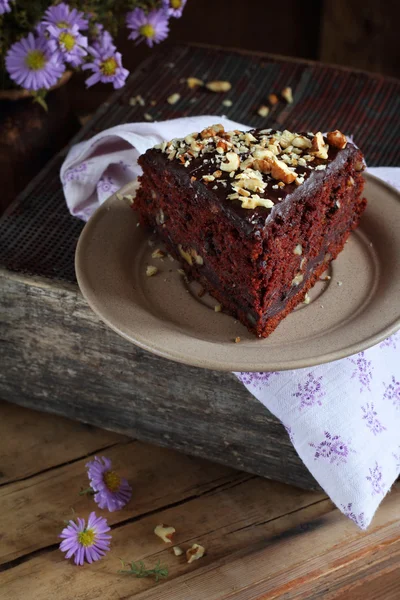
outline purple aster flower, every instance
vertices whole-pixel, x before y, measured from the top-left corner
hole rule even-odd
[[[25,89],[36,91],[40,89],[48,89],[55,85],[65,69],[65,65],[61,61],[58,54],[55,54],[50,51],[47,40],[43,37],[35,37],[31,32],[28,36],[13,44],[6,55],[6,68],[12,80]]]
[[[73,556],[75,564],[82,566],[85,560],[90,563],[101,559],[109,549],[111,536],[105,532],[111,531],[106,519],[102,517],[96,517],[95,512],[91,512],[86,526],[85,520],[81,518],[77,518],[77,524],[74,520],[70,520],[68,526],[63,529],[59,537],[63,539],[59,546],[61,551],[66,553],[65,558],[68,559]]]
[[[176,18],[180,18],[182,15],[184,8],[186,4],[187,0],[163,0],[163,7],[167,9],[169,16],[175,17]]]
[[[79,11],[75,8],[71,10],[68,4],[63,2],[57,5],[49,7],[45,12],[43,22],[46,25],[53,25],[62,29],[70,28],[77,24],[79,29],[84,30],[88,28],[88,20],[84,18],[84,13]]]
[[[148,46],[152,47],[154,43],[158,43],[164,40],[168,35],[169,31],[168,22],[169,16],[167,11],[163,7],[159,10],[154,10],[148,13],[139,8],[137,8],[127,14],[126,19],[127,27],[133,31],[129,36],[129,39],[137,40],[138,43],[145,40]]]
[[[0,0],[0,15],[4,14],[5,13],[11,12],[11,8],[9,4],[10,0]]]
[[[48,25],[47,30],[50,35],[49,43],[49,47],[52,52],[59,52],[62,60],[64,60],[72,66],[76,67],[82,64],[84,58],[87,54],[88,39],[79,33],[79,28],[77,24],[68,29],[61,29],[53,25]]]
[[[106,508],[111,512],[122,509],[127,504],[131,497],[132,490],[126,479],[120,477],[116,472],[112,470],[112,464],[111,460],[105,457],[95,457],[95,459],[86,464],[91,487],[95,492],[94,499],[100,508]]]
[[[104,30],[104,26],[101,24],[96,24],[96,37],[91,46],[99,53],[115,53],[116,49],[113,38],[110,33],[106,30]]]

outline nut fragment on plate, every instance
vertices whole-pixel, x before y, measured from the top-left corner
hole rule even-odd
[[[239,343],[241,340],[241,338],[240,337],[236,337],[234,341],[235,343]]]
[[[174,527],[163,525],[165,524],[160,524],[155,527],[154,531],[155,535],[156,535],[162,539],[165,543],[170,543],[172,542],[172,538],[174,534],[176,531]]]
[[[282,96],[288,104],[294,103],[293,102],[292,87],[286,87],[282,90],[281,94]]]
[[[214,311],[217,312],[221,312],[222,310],[222,305],[220,304],[218,304],[214,306]]]
[[[276,105],[279,101],[279,99],[277,95],[275,94],[270,94],[268,97],[269,102],[272,106]]]
[[[265,105],[261,105],[258,110],[257,112],[259,116],[264,117],[264,118],[267,117],[270,111],[269,107]]]
[[[157,249],[152,252],[152,258],[155,259],[160,259],[165,257],[165,253],[160,249]]]
[[[167,102],[172,105],[176,104],[180,99],[180,97],[181,97],[179,93],[174,93],[167,98]]]
[[[337,130],[330,132],[327,134],[327,138],[329,145],[333,146],[339,149],[343,149],[346,147],[347,143],[347,139],[345,135],[338,130]]]
[[[190,77],[186,79],[187,83],[187,84],[190,89],[193,89],[197,87],[205,85],[204,84],[204,82],[202,80],[195,77]]]
[[[180,556],[185,552],[179,546],[174,546],[173,549],[174,555],[176,556]]]
[[[186,556],[188,564],[192,563],[194,561],[199,559],[204,556],[205,552],[205,548],[201,545],[194,543],[191,548],[186,551]]]
[[[150,265],[151,266],[147,266],[146,271],[146,273],[147,277],[151,277],[157,274],[158,272],[158,268],[154,266]]]
[[[230,82],[226,81],[211,81],[206,84],[206,88],[211,91],[214,92],[220,93],[229,91],[232,87]]]

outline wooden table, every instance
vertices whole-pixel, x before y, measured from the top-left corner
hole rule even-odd
[[[400,483],[396,484],[378,512],[369,531],[363,532],[336,510],[324,494],[300,490],[169,450],[163,449],[59,417],[0,402],[0,600],[114,600],[118,599],[153,600],[251,600],[259,599],[306,600],[398,600],[400,596]],[[92,498],[78,495],[80,490],[88,486],[84,463],[95,454],[108,456],[133,486],[132,500],[124,509],[116,513],[96,512],[107,517],[112,529],[112,549],[102,561],[79,568],[66,560],[58,548],[58,535],[74,508],[78,516],[86,517],[96,507]],[[161,522],[172,525],[177,529],[176,542],[185,549],[197,541],[207,548],[206,556],[190,565],[182,557],[177,557],[152,531]],[[153,580],[118,574],[119,557],[131,561],[143,560],[149,568],[159,560],[168,567],[169,577],[156,584]]]

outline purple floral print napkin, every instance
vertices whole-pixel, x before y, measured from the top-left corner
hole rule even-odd
[[[296,450],[306,466],[339,509],[363,529],[369,525],[378,506],[400,473],[400,332],[378,345],[349,358],[311,368],[292,371],[263,373],[234,373],[254,396],[268,408],[284,425]],[[140,174],[137,158],[145,150],[162,141],[201,130],[213,122],[221,122],[227,130],[249,128],[220,116],[202,116],[155,123],[134,123],[121,125],[100,133],[89,140],[76,145],[70,151],[61,169],[61,178],[68,208],[72,214],[86,221],[99,205],[115,192]],[[400,190],[400,168],[380,167],[367,170]]]

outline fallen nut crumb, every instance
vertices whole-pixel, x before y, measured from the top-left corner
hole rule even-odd
[[[233,104],[232,100],[228,99],[226,99],[222,102],[223,106],[227,107],[231,107]]]
[[[275,94],[270,94],[268,97],[268,99],[269,103],[273,106],[277,104],[279,101],[279,99],[277,95]]]
[[[165,257],[165,253],[160,249],[157,249],[153,251],[152,256],[153,259],[160,259]]]
[[[176,556],[180,556],[185,552],[179,546],[174,546],[173,549],[174,555]]]
[[[265,105],[261,105],[257,111],[258,115],[264,118],[267,117],[270,111],[269,107]]]
[[[286,101],[289,104],[293,103],[292,87],[286,87],[282,90],[281,94],[282,96]]]
[[[165,524],[160,524],[155,527],[154,531],[155,535],[156,535],[162,539],[165,543],[170,543],[172,542],[172,538],[174,534],[176,531],[174,527],[163,525]]]
[[[185,276],[186,274],[184,270],[179,268],[178,270],[177,268],[177,271],[180,275]]]
[[[154,266],[150,265],[146,267],[146,273],[147,277],[151,277],[157,274],[158,272],[158,268]]]
[[[222,310],[222,305],[220,304],[218,304],[214,306],[214,311],[217,312],[221,312]]]
[[[232,87],[230,82],[226,81],[211,81],[206,84],[206,88],[211,91],[214,92],[220,93],[229,91]]]
[[[303,302],[305,304],[309,304],[311,300],[311,299],[308,293],[306,293],[304,297]]]
[[[192,89],[197,88],[195,87],[203,86],[204,84],[204,82],[202,80],[195,77],[188,77],[186,81],[189,88]]]
[[[171,105],[173,105],[175,104],[179,101],[181,97],[179,93],[175,93],[171,95],[167,98],[167,102]]]
[[[153,117],[148,113],[144,113],[144,117],[146,121],[153,121]]]
[[[242,340],[241,339],[240,337],[236,337],[234,340],[235,343],[238,343]]]
[[[192,563],[194,561],[199,559],[204,556],[205,552],[205,548],[201,545],[194,543],[191,548],[186,551],[186,556],[188,564]]]

